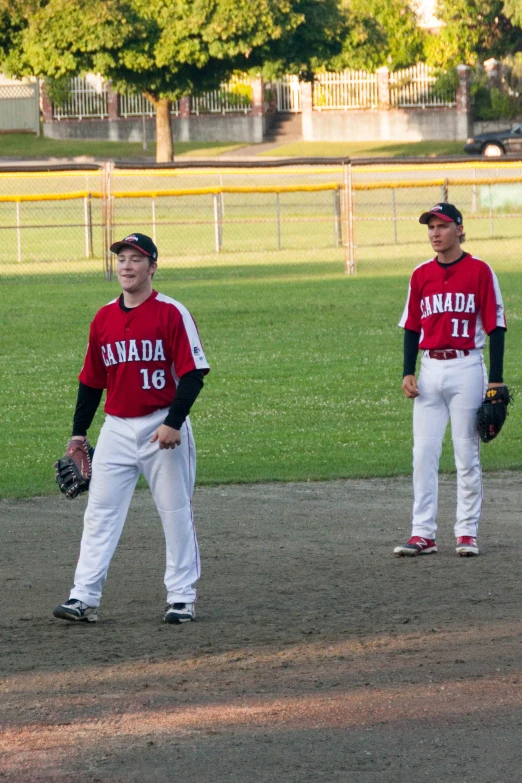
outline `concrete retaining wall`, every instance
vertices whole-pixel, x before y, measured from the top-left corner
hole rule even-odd
[[[456,141],[465,141],[469,135],[467,116],[460,113],[454,108],[443,108],[439,109],[411,109],[336,111],[303,113],[303,141],[340,141],[357,142],[361,141],[414,142],[427,140]]]
[[[251,114],[229,114],[225,115],[205,115],[185,117],[172,117],[174,141],[189,141],[253,143],[262,142],[265,128],[265,117]],[[100,119],[67,119],[51,122],[44,122],[43,131],[46,137],[57,139],[79,139],[142,142],[142,118]],[[145,119],[147,140],[154,141],[156,135],[154,118]]]
[[[502,130],[510,129],[514,125],[522,124],[522,118],[512,120],[481,121],[475,121],[473,124],[473,135],[477,135],[482,133],[495,132]]]

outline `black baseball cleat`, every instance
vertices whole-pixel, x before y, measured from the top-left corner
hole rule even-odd
[[[95,622],[99,619],[97,614],[98,607],[90,607],[78,599],[70,599],[62,604],[57,606],[53,611],[53,615],[58,618],[72,621]]]
[[[180,624],[194,620],[196,615],[194,603],[182,603],[179,602],[166,605],[164,621],[170,624]]]

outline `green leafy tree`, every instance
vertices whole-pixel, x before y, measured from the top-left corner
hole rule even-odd
[[[516,25],[522,28],[522,0],[504,0],[504,7],[503,11],[506,17],[510,19],[513,25]],[[522,43],[520,48],[522,49]]]
[[[461,64],[474,65],[491,57],[500,58],[515,51],[522,46],[521,30],[503,13],[504,0],[454,0],[450,3],[439,0],[436,15],[443,24],[438,34],[430,37],[426,47],[427,58],[430,63],[442,69],[446,69]],[[519,7],[520,0],[507,0],[515,6]]]
[[[216,88],[235,71],[266,67],[271,63],[273,68],[287,66],[292,72],[309,73],[316,63],[340,50],[340,36],[343,26],[337,0],[257,0],[254,9],[248,0],[90,0],[35,0],[34,12],[25,21],[24,30],[18,31],[5,58],[7,70],[16,75],[32,74],[54,79],[90,72],[98,73],[110,80],[115,91],[141,93],[156,106],[157,161],[172,161],[173,151],[170,112],[172,101],[185,95]],[[10,5],[20,6],[24,0],[10,0]]]
[[[334,68],[353,68],[371,71],[386,64],[392,70],[409,66],[423,59],[425,33],[419,28],[417,13],[403,0],[347,0],[346,7],[348,19],[348,29],[341,54],[334,59],[332,64]]]
[[[12,56],[14,51],[16,51],[21,66],[27,67],[27,63],[22,63],[23,59],[20,47],[20,43],[22,32],[27,26],[31,15],[40,7],[41,3],[39,0],[0,0],[0,66],[4,65],[8,56]]]

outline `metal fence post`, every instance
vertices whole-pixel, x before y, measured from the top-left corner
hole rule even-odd
[[[490,236],[492,237],[494,236],[493,215],[492,195],[491,184],[488,185],[489,191],[489,208],[490,230]]]
[[[91,194],[89,193],[84,198],[84,223],[85,245],[85,254],[88,259],[93,258],[93,248],[92,225],[92,213]]]
[[[350,161],[344,163],[343,170],[344,202],[344,235],[345,257],[345,273],[351,275],[356,274],[356,264],[354,234],[354,210],[353,197],[352,166]]]
[[[112,162],[104,162],[102,165],[102,221],[103,243],[103,254],[105,278],[108,282],[112,280],[113,272],[113,268],[112,255],[110,251],[110,247],[112,243],[113,227],[112,188],[111,176],[112,172]]]
[[[340,201],[339,186],[333,191],[333,199],[334,221],[334,245],[337,249],[342,242],[341,229],[341,212]]]
[[[151,200],[152,202],[152,220],[153,238],[153,242],[157,245],[156,226],[156,203],[154,195]]]
[[[391,191],[392,199],[392,210],[394,226],[394,244],[398,244],[397,225],[397,219],[396,196],[396,191],[393,187]]]
[[[219,208],[219,194],[214,192],[213,197],[213,202],[214,224],[214,248],[216,253],[220,253],[220,231]]]
[[[114,254],[110,252],[110,247],[114,241],[114,230],[115,216],[114,218],[115,209],[114,211],[115,203],[113,193],[113,183],[112,178],[114,166],[113,162],[109,160],[107,169],[108,175],[108,204],[109,212],[108,229],[109,251],[109,280],[112,280],[114,272]]]
[[[219,238],[219,243],[220,251],[223,247],[223,216],[224,212],[223,207],[223,193],[220,193],[218,201],[218,216]]]
[[[277,236],[278,250],[281,250],[281,222],[280,199],[280,194],[276,192],[276,205],[277,227]]]
[[[22,261],[21,232],[21,222],[20,205],[20,201],[16,201],[16,215],[17,237],[17,261],[20,262]]]

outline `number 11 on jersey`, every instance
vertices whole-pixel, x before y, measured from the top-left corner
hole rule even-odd
[[[451,337],[461,337],[465,338],[469,337],[468,326],[470,320],[451,319],[453,327],[452,333]],[[461,329],[459,333],[459,323],[461,325]]]

